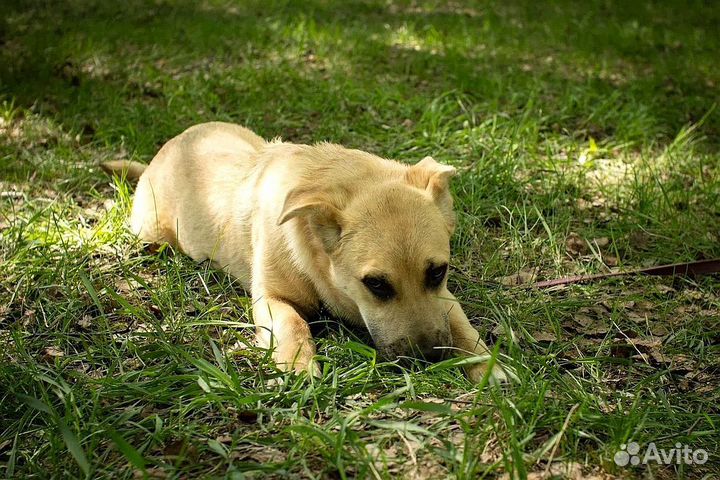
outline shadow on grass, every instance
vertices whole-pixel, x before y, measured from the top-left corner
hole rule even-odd
[[[0,34],[3,45],[0,93],[23,107],[33,107],[93,142],[122,142],[147,156],[163,141],[191,123],[216,118],[248,123],[267,136],[279,135],[301,141],[362,135],[372,144],[373,125],[398,124],[398,115],[416,119],[433,99],[449,91],[459,92],[480,108],[480,115],[515,114],[529,104],[543,113],[542,129],[617,140],[648,142],[673,137],[682,126],[699,120],[717,99],[715,84],[720,80],[712,58],[720,42],[716,27],[720,17],[718,10],[703,2],[629,5],[625,2],[561,3],[512,2],[501,7],[475,2],[453,8],[402,2],[249,2],[241,7],[222,2],[61,2],[26,1],[7,6]],[[720,132],[717,114],[702,127],[708,135]]]

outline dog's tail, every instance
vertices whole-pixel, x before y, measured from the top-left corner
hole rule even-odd
[[[147,165],[134,161],[120,160],[110,161],[101,163],[100,166],[105,172],[111,175],[115,175],[126,178],[133,181],[137,181],[143,173],[147,167]]]

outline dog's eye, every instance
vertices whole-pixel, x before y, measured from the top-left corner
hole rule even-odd
[[[388,300],[394,296],[395,292],[393,288],[385,278],[367,276],[362,279],[363,284],[370,292],[380,300]]]
[[[427,269],[425,283],[428,288],[436,288],[440,286],[445,277],[448,267],[447,263],[439,266],[432,266]]]

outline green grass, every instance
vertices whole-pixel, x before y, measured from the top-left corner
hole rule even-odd
[[[502,277],[532,270],[540,279],[720,256],[720,68],[720,10],[710,2],[503,2],[283,1],[234,3],[227,1],[0,1],[0,391],[0,476],[14,478],[306,477],[311,478],[524,478],[569,466],[609,478],[709,478],[720,473],[720,306],[718,278],[625,278],[543,291],[502,285]],[[500,389],[471,385],[451,361],[433,366],[380,363],[365,336],[324,317],[315,324],[324,378],[310,381],[277,372],[264,352],[253,347],[249,301],[229,277],[168,250],[146,250],[124,228],[133,186],[108,180],[96,166],[113,157],[149,161],[162,143],[192,124],[211,119],[244,123],[264,136],[306,143],[328,140],[412,163],[429,154],[461,170],[453,186],[460,223],[453,241],[451,287],[475,323],[517,371],[520,383]],[[630,440],[669,449],[678,442],[709,451],[706,465],[616,467],[612,455]],[[567,249],[571,234],[588,241]]]

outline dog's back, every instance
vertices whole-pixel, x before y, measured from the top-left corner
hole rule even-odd
[[[244,181],[255,173],[255,154],[268,144],[265,140],[250,130],[238,125],[219,122],[209,122],[191,127],[169,141],[163,146],[147,167],[135,162],[110,162],[103,165],[103,169],[117,173],[126,173],[129,178],[140,176],[134,199],[130,221],[131,230],[144,241],[152,243],[168,242],[196,260],[215,259],[214,254],[224,227],[235,216],[244,214],[238,211],[239,202],[234,200],[251,195],[250,182]],[[232,240],[250,242],[249,230],[247,238]],[[213,236],[207,233],[218,232]]]

